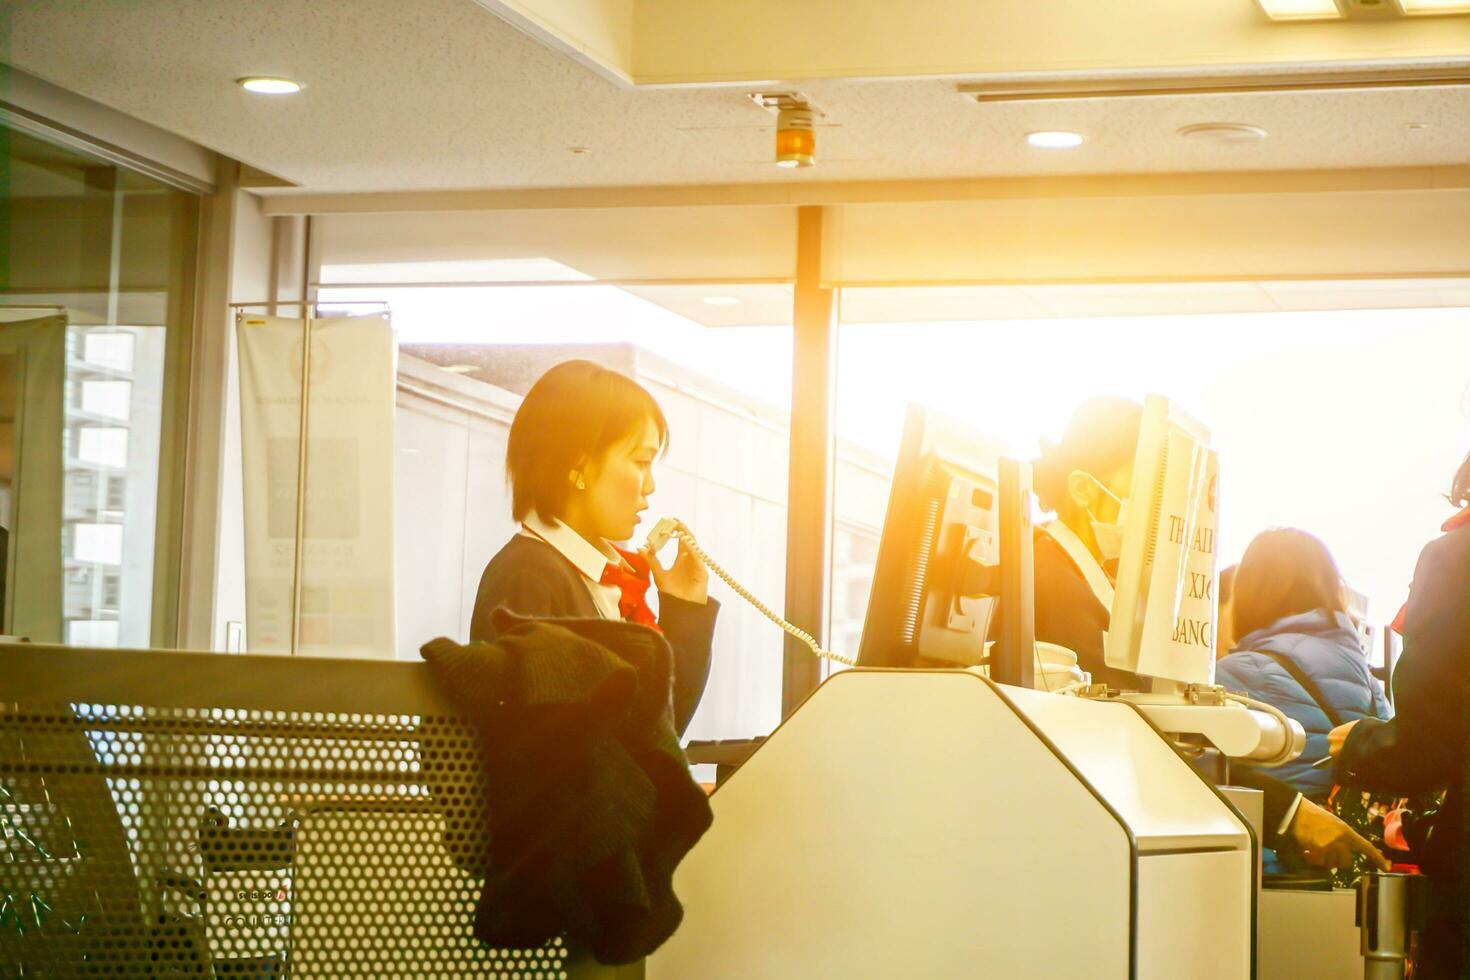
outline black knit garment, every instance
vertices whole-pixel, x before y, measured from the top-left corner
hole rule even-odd
[[[455,854],[482,856],[485,879],[476,910],[475,936],[493,947],[537,947],[559,935],[609,965],[633,962],[657,949],[677,928],[683,912],[671,885],[674,869],[712,823],[708,797],[691,776],[674,728],[671,701],[673,656],[661,634],[636,624],[600,619],[527,620],[498,609],[495,641],[462,645],[440,637],[420,649],[442,688],[481,732],[486,801],[480,839],[461,843]],[[426,771],[440,762],[425,758]]]

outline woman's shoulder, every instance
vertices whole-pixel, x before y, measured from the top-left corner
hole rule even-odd
[[[481,576],[478,593],[481,600],[492,599],[514,593],[569,591],[580,585],[580,572],[550,544],[523,534],[516,534],[488,562]]]
[[[1262,653],[1252,650],[1238,649],[1217,660],[1215,672],[1217,683],[1221,683],[1223,678],[1241,682],[1255,680],[1265,670],[1269,669],[1272,663],[1271,659]]]
[[[575,567],[548,543],[522,535],[516,535],[491,558],[482,575],[477,592],[471,624],[471,639],[489,639],[493,637],[490,616],[495,608],[505,607],[516,613],[534,618],[596,616],[596,608]]]

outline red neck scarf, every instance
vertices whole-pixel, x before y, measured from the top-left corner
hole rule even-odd
[[[614,548],[624,561],[608,563],[600,580],[600,584],[617,586],[620,591],[618,606],[624,620],[640,624],[661,632],[655,617],[646,600],[646,593],[651,581],[651,570],[645,558],[641,554]]]

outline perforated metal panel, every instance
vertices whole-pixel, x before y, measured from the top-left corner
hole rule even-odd
[[[75,976],[408,977],[565,978],[569,952],[559,940],[537,950],[488,950],[471,935],[480,886],[477,827],[484,810],[477,737],[466,722],[451,715],[385,714],[206,706],[26,700],[23,680],[7,672],[0,702],[0,819],[8,851],[0,871],[0,976],[71,977]],[[155,677],[161,690],[190,678]],[[148,662],[128,653],[127,664]]]

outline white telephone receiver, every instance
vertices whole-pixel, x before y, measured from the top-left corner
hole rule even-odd
[[[646,546],[655,553],[662,549],[672,537],[680,539],[689,551],[728,585],[733,590],[765,616],[786,632],[804,643],[815,656],[835,661],[848,666],[857,666],[856,661],[821,648],[811,635],[790,623],[773,611],[742,586],[701,548],[690,533],[682,528],[676,519],[664,518],[656,523],[646,539]]]
[[[672,518],[663,518],[657,522],[647,537],[645,544],[654,553],[660,551],[671,537],[675,536],[678,530],[678,522]]]

